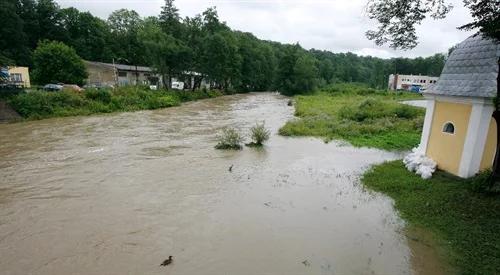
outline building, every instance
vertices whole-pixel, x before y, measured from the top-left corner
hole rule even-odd
[[[424,92],[424,96],[428,101],[421,141],[420,148],[427,156],[436,161],[438,168],[459,176],[465,178],[473,176],[482,170],[491,168],[496,150],[497,126],[492,116],[494,110],[493,101],[497,94],[498,59],[500,55],[500,44],[479,34],[468,38],[457,46],[448,59],[437,83]]]
[[[22,88],[31,88],[30,81],[29,68],[27,67],[7,67],[5,71],[6,71],[7,77],[7,84],[10,85]]]
[[[418,75],[410,75],[390,74],[388,81],[388,90],[408,90],[418,92],[426,90],[431,84],[435,84],[439,78],[430,76]]]
[[[152,68],[141,66],[135,66],[119,64],[114,64],[88,61],[84,61],[88,75],[88,77],[86,81],[87,85],[104,86],[122,86],[139,84],[140,85],[158,85],[160,80],[159,75],[155,74]]]
[[[88,75],[86,82],[88,86],[116,86],[137,85],[135,84],[152,86],[153,85],[157,87],[163,85],[163,83],[161,75],[155,72],[153,68],[143,66],[139,66],[116,64],[88,61],[84,61]],[[185,71],[181,77],[177,78],[172,78],[172,88],[180,90],[193,88],[193,86],[210,88],[210,85],[202,77],[201,73]]]

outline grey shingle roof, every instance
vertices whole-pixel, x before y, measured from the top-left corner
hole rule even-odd
[[[99,62],[89,61],[84,61],[95,66],[105,67],[110,68],[115,68],[119,70],[126,71],[134,71],[135,73],[136,67],[133,65],[115,64]],[[143,66],[137,66],[137,71],[140,72],[152,72],[153,70],[152,68]]]
[[[500,57],[500,43],[488,38],[486,38],[481,35],[474,35],[459,44],[449,57],[437,83],[429,87],[425,94],[445,95],[456,96],[484,97],[491,98],[495,97],[497,91],[498,57]]]

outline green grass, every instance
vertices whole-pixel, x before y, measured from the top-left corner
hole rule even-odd
[[[177,106],[183,102],[206,98],[217,97],[225,94],[220,91],[169,91],[165,90],[151,91],[144,87],[136,86],[129,86],[112,89],[102,89],[98,90],[92,89],[81,92],[67,91],[56,92],[34,91],[27,93],[21,93],[12,95],[7,98],[8,103],[24,118],[29,119],[40,119],[52,117],[57,117],[83,115],[88,115],[98,113],[104,113],[132,111],[163,108]]]
[[[394,161],[375,166],[364,175],[362,179],[363,184],[371,189],[385,193],[394,199],[396,208],[400,213],[401,217],[413,225],[427,229],[434,235],[441,250],[446,251],[450,264],[461,274],[500,274],[500,197],[478,192],[486,177],[486,173],[475,178],[464,180],[443,172],[436,172],[431,180],[423,180],[418,176],[406,170],[401,161]]]
[[[403,150],[410,149],[419,143],[425,110],[419,108],[401,104],[397,101],[413,99],[422,99],[420,95],[404,92],[391,92],[372,89],[361,85],[349,84],[338,84],[328,88],[309,95],[295,96],[295,114],[298,118],[286,123],[279,131],[281,135],[290,136],[314,136],[323,138],[328,141],[334,139],[341,139],[349,141],[352,145],[360,147],[362,146],[373,147],[389,150]]]

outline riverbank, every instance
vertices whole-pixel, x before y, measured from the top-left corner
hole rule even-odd
[[[431,231],[435,236],[438,244],[449,260],[451,265],[457,269],[457,273],[464,274],[500,274],[500,239],[498,238],[500,230],[500,201],[498,196],[487,195],[477,191],[484,178],[480,176],[472,179],[464,180],[439,171],[435,173],[431,180],[423,180],[418,176],[406,170],[401,161],[394,161],[375,166],[363,176],[362,183],[369,188],[386,194],[394,199],[395,207],[400,213],[401,217],[412,225],[424,228]]]
[[[169,91],[165,90],[151,91],[144,87],[136,86],[130,86],[128,87],[120,87],[113,89],[93,89],[80,92],[70,91],[52,92],[40,91],[36,91],[14,95],[6,99],[7,103],[18,113],[25,119],[34,120],[47,118],[97,114],[98,113],[108,113],[156,109],[177,106],[184,102],[207,98],[218,97],[227,94],[221,91],[215,90],[183,91]]]
[[[389,150],[407,150],[413,148],[419,143],[425,110],[421,108],[401,104],[399,101],[413,99],[421,99],[422,95],[406,92],[394,92],[373,89],[362,85],[350,84],[338,84],[309,95],[302,95],[294,97],[295,107],[295,114],[298,118],[288,122],[280,129],[279,134],[286,136],[313,136],[323,138],[327,141],[335,139],[345,140],[358,147],[371,147]]]

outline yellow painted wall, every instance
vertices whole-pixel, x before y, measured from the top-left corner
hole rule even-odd
[[[439,169],[447,171],[453,174],[458,175],[463,148],[467,132],[468,125],[472,107],[470,104],[465,104],[436,101],[428,145],[426,155],[437,162]],[[455,133],[453,134],[443,133],[443,126],[448,122],[452,122],[455,127]]]
[[[486,142],[481,162],[480,166],[480,170],[484,170],[492,167],[492,166],[494,159],[496,148],[497,130],[497,126],[495,120],[492,118],[490,122],[487,139]]]
[[[25,88],[30,88],[30,83],[29,68],[27,67],[9,67],[8,70],[9,74],[17,73],[21,74],[22,79]]]

